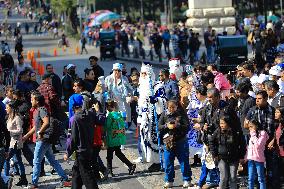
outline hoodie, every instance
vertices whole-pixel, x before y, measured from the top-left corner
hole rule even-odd
[[[265,157],[264,152],[266,143],[269,138],[268,133],[267,135],[266,131],[262,130],[263,131],[259,131],[259,135],[258,138],[255,131],[250,132],[250,137],[251,135],[249,142],[248,148],[247,150],[246,159],[255,161],[260,162],[265,162]]]
[[[97,117],[95,113],[86,111],[81,111],[76,113],[75,112],[73,120],[71,123],[71,135],[67,140],[67,152],[68,158],[75,150],[78,154],[83,152],[88,153],[91,157],[91,151],[89,150],[93,148],[94,134],[94,126],[96,121],[96,117]]]
[[[214,76],[215,76],[214,80],[214,84],[219,91],[226,90],[230,90],[232,88],[228,80],[227,79],[222,73],[218,72],[213,72]]]

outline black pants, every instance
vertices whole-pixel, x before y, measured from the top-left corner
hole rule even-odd
[[[92,157],[91,156],[86,154],[87,153],[77,153],[75,162],[74,163],[72,170],[72,189],[82,189],[82,186],[85,185],[86,189],[98,189],[98,187],[95,176],[94,177],[94,172],[92,168],[92,160],[91,162]]]
[[[100,153],[101,147],[99,146],[95,146],[93,149],[93,158],[92,156],[93,165],[92,165],[94,169],[95,172],[96,173],[94,174],[99,176],[99,172],[105,173],[104,172],[106,171],[106,167],[104,165],[101,161],[99,155],[99,151]]]
[[[112,166],[113,152],[115,152],[115,155],[124,163],[129,167],[133,165],[125,156],[122,152],[120,148],[120,146],[115,146],[117,147],[108,147],[107,152],[107,161],[109,170],[112,171]]]
[[[87,55],[88,53],[88,52],[85,46],[82,46],[81,49],[81,55],[83,52],[84,49]]]

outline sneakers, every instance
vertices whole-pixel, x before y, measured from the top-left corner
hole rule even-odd
[[[173,182],[165,182],[164,186],[162,187],[165,189],[172,188],[173,186]]]
[[[134,163],[133,165],[129,167],[129,175],[133,175],[136,169],[136,165]]]
[[[134,163],[143,163],[143,157],[138,157],[138,158],[132,161]]]
[[[192,183],[188,181],[184,181],[183,188],[193,187],[192,186],[194,185]]]
[[[202,189],[209,189],[214,188],[220,186],[217,184],[206,184],[202,186]]]
[[[125,150],[125,146],[123,145],[121,145],[120,149],[123,150]]]

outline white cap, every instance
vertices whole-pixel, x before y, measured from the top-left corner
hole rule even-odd
[[[279,76],[281,75],[281,68],[278,66],[274,66],[270,68],[272,69],[269,70],[269,73],[270,75]]]
[[[118,63],[114,63],[113,66],[113,70],[122,70],[123,67],[122,64]]]
[[[264,82],[269,80],[269,76],[264,74],[260,74],[258,78],[258,81],[256,81],[260,84],[264,83]]]
[[[66,68],[68,70],[73,67],[77,67],[73,64],[68,64]]]

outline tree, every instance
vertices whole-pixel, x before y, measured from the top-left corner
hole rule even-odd
[[[53,11],[57,14],[59,18],[63,15],[66,23],[64,24],[68,24],[72,26],[74,34],[75,33],[77,33],[77,26],[78,26],[76,10],[77,4],[77,0],[51,0],[51,7]]]

